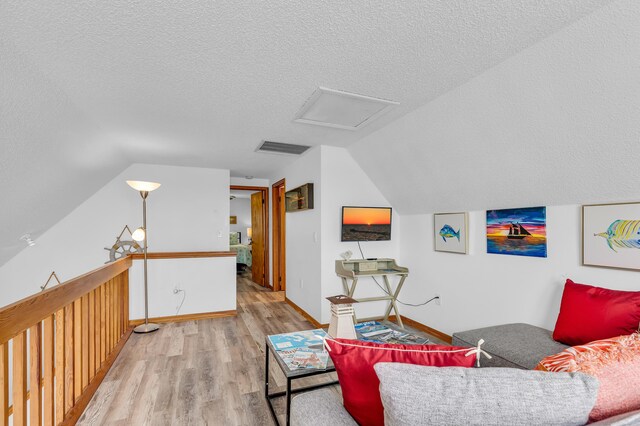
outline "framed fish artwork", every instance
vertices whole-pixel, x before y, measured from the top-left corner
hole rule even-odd
[[[546,207],[528,207],[496,210],[487,210],[486,215],[487,253],[547,258],[546,211]]]
[[[438,213],[434,214],[434,247],[435,251],[450,252],[452,253],[467,254],[468,250],[468,231],[467,233],[468,216],[465,211],[460,213]]]
[[[582,206],[582,265],[636,270],[640,270],[640,202],[630,203],[587,205]]]

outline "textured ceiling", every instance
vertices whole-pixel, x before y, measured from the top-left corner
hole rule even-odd
[[[0,212],[0,265],[24,246],[17,239],[26,231],[38,236],[124,168],[133,162],[229,168],[233,176],[267,176],[293,158],[253,153],[261,139],[307,144],[349,145],[608,3],[602,0],[485,0],[481,1],[389,0],[382,2],[332,0],[303,2],[171,1],[120,0],[75,2],[58,0],[41,1],[7,0],[0,3],[0,188],[4,207]],[[293,116],[319,85],[399,101],[401,105],[365,129],[351,132],[292,123]]]

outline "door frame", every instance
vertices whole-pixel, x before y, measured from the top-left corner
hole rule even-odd
[[[284,290],[286,295],[286,225],[285,212],[286,210],[284,200],[280,201],[278,194],[280,186],[284,192],[286,189],[286,180],[283,178],[272,185],[272,214],[273,226],[272,230],[273,252],[272,262],[273,266],[273,291],[279,291]],[[279,271],[279,277],[275,276]]]
[[[265,287],[274,288],[270,283],[270,265],[269,258],[270,260],[269,228],[270,230],[269,221],[269,188],[267,187],[236,185],[230,185],[230,190],[237,190],[260,191],[264,200],[264,204],[262,210],[262,214],[264,219],[265,229],[264,253],[265,263],[264,267],[265,269]]]

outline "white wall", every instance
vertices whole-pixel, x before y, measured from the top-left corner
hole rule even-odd
[[[622,290],[640,290],[640,272],[581,266],[581,207],[577,205],[547,207],[548,258],[539,258],[486,254],[486,218],[484,210],[471,212],[469,216],[469,231],[470,253],[466,255],[438,252],[433,251],[433,215],[408,215],[402,217],[401,230],[401,262],[410,269],[410,275],[400,299],[419,303],[439,293],[442,299],[440,307],[433,303],[420,307],[401,307],[402,314],[448,334],[458,331],[505,323],[524,322],[551,329],[555,327],[563,286],[567,277],[576,282]]]
[[[320,196],[322,200],[321,209],[322,251],[321,265],[322,277],[322,292],[321,323],[328,323],[330,319],[330,303],[324,298],[345,293],[341,280],[335,273],[335,260],[340,259],[339,254],[349,250],[353,252],[353,258],[361,258],[357,242],[341,242],[342,206],[390,207],[389,203],[356,162],[347,149],[322,145],[321,181],[322,181]],[[399,257],[399,216],[393,211],[391,241],[360,242],[365,257],[394,258]],[[382,316],[387,302],[368,302],[354,305],[358,317]],[[360,279],[357,285],[355,294],[356,298],[385,295],[372,279]],[[377,280],[382,286],[382,279]]]
[[[212,258],[173,259],[154,259],[148,261],[149,303],[149,317],[156,317],[236,310],[236,280],[235,257],[214,257]],[[144,318],[144,290],[142,278],[143,272],[143,260],[135,260],[130,272],[131,277],[137,277],[130,283],[130,319],[136,319]],[[184,295],[184,304],[177,310]],[[185,292],[173,293],[176,288]]]
[[[246,186],[267,187],[269,186],[269,179],[255,178],[251,179],[247,179],[243,177],[230,177],[230,185]]]
[[[242,244],[247,244],[248,242],[247,228],[251,227],[251,202],[250,198],[236,198],[230,201],[230,216],[236,216],[237,220],[237,224],[230,224],[230,232],[241,232]]]
[[[148,196],[148,211],[149,251],[219,251],[228,249],[229,215],[229,174],[228,170],[133,164],[37,239],[37,245],[23,251],[0,268],[0,305],[5,305],[37,292],[53,269],[63,281],[85,273],[102,265],[108,260],[108,253],[104,248],[112,245],[126,223],[133,229],[142,224],[142,203],[139,194],[126,184],[125,180],[148,180],[160,182],[162,186]],[[141,275],[131,271],[131,289],[141,284]]]
[[[391,203],[402,214],[426,214],[436,212],[479,210],[522,206],[575,204],[640,199],[640,182],[638,146],[640,139],[640,24],[640,1],[622,0],[613,2],[590,14],[435,100],[417,109],[352,145],[349,150]]]
[[[306,152],[297,160],[273,176],[270,180],[275,182],[282,178],[286,178],[286,190],[308,183],[314,183],[314,209],[305,211],[286,213],[286,296],[310,315],[316,319],[321,319],[321,304],[320,300],[322,295],[321,284],[321,209],[322,201],[320,196],[322,188],[321,179],[321,147],[314,147]]]
[[[351,250],[356,258],[360,255],[356,243],[340,242],[342,205],[385,206],[389,204],[346,149],[337,147],[319,146],[312,149],[270,180],[274,182],[282,178],[286,178],[286,189],[289,190],[306,183],[314,183],[314,210],[286,213],[287,297],[321,323],[327,323],[330,319],[330,308],[326,297],[344,293],[340,278],[335,274],[335,261],[343,251]],[[399,235],[399,216],[394,213],[392,224],[392,242],[362,242],[362,247],[367,257],[397,257],[399,253],[398,245]],[[383,294],[371,280],[361,280],[356,293],[357,298]],[[381,315],[384,311],[384,303],[367,303],[356,307],[358,315],[365,316]]]

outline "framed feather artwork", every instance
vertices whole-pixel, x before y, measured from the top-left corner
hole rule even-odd
[[[630,203],[587,205],[582,206],[582,265],[636,270],[640,270],[640,202]]]

